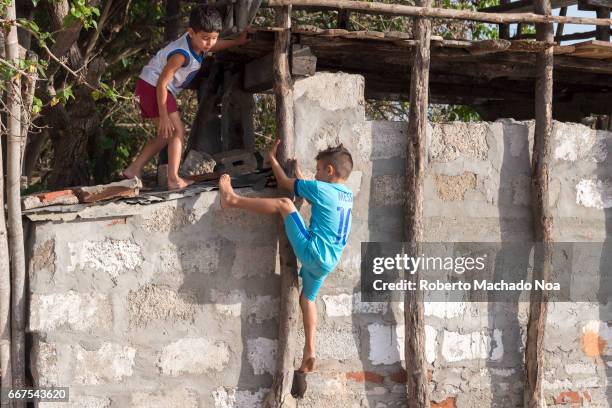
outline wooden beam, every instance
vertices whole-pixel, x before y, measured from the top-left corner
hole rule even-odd
[[[296,258],[285,232],[283,223],[279,223],[279,248],[281,284],[278,349],[277,354],[276,367],[270,392],[263,405],[267,408],[295,407],[295,402],[290,393],[294,372],[293,362],[296,350],[297,326],[299,315],[299,294]],[[282,27],[285,31],[276,33],[274,49],[274,91],[276,103],[276,136],[282,140],[278,153],[278,159],[291,178],[294,169],[290,167],[290,158],[294,157],[295,149],[293,113],[293,86],[290,70],[289,61],[291,14],[291,6],[276,9],[276,25]]]
[[[437,8],[427,8],[423,7],[350,0],[267,0],[267,5],[271,7],[278,7],[290,5],[333,10],[346,10],[370,14],[432,18],[467,20],[499,24],[504,23],[559,23],[612,26],[612,19],[603,19],[569,16],[540,15],[531,13],[492,13],[464,10]]]
[[[405,239],[408,244],[407,252],[411,256],[418,256],[421,252],[420,247],[423,240],[423,213],[425,166],[425,151],[428,110],[431,26],[431,19],[415,18],[413,28],[418,45],[414,49],[410,86],[410,109],[407,135],[409,139],[407,144],[406,163],[404,217]],[[430,404],[427,370],[427,362],[425,356],[425,332],[423,291],[405,291],[404,308],[405,338],[405,357],[407,377],[407,402],[409,408],[429,408]],[[431,6],[432,0],[417,0],[417,4],[427,9]],[[420,279],[420,273],[418,269],[411,277],[417,283]]]
[[[612,3],[608,0],[579,0],[578,3],[578,8],[579,10],[590,11],[595,11],[598,10],[596,9],[601,7],[606,8],[612,8]]]
[[[521,0],[508,3],[503,3],[497,6],[493,6],[485,8],[480,9],[477,11],[486,12],[491,12],[495,13],[500,12],[507,12],[511,11],[516,12],[530,12],[534,10],[534,4],[533,0]],[[577,4],[579,0],[552,0],[551,2],[552,8],[557,8],[566,7]]]
[[[534,234],[536,245],[541,243],[543,247],[536,247],[532,280],[550,281],[552,266],[553,217],[549,194],[550,169],[552,165],[552,111],[553,89],[553,48],[542,50],[536,57],[535,114],[536,118],[532,159],[532,209],[534,220]],[[530,297],[530,308],[528,321],[525,353],[526,375],[524,391],[524,406],[528,408],[539,408],[547,406],[542,389],[542,382],[544,375],[544,337],[546,324],[548,295],[541,290],[532,290]],[[553,24],[542,24],[536,26],[538,40],[548,42],[553,40],[554,33]],[[546,16],[551,13],[550,0],[535,0],[536,12]]]

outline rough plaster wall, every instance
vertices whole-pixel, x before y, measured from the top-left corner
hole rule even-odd
[[[89,219],[67,222],[37,222],[34,227],[30,265],[31,316],[30,329],[34,336],[32,366],[38,385],[70,385],[75,399],[69,407],[256,407],[270,386],[276,348],[278,301],[278,281],[275,252],[276,218],[253,216],[237,210],[220,211],[216,191],[198,196],[139,208],[136,216],[115,216],[105,210],[103,219],[88,211]],[[355,193],[353,229],[339,267],[328,277],[317,301],[320,319],[317,341],[319,372],[310,376],[308,394],[300,407],[404,407],[405,393],[403,304],[360,302],[359,275],[360,241],[401,241],[406,124],[397,122],[365,122],[362,77],[345,74],[321,74],[295,83],[296,152],[305,175],[314,174],[314,151],[342,141],[352,152],[356,167],[348,183]],[[504,120],[493,123],[437,125],[429,129],[425,191],[425,236],[427,241],[525,241],[532,237],[529,186],[529,147],[533,137],[533,124]],[[432,397],[438,407],[520,406],[523,379],[522,360],[527,304],[426,303],[426,354],[430,370]],[[607,152],[612,135],[578,125],[555,123],[554,164],[551,183],[556,239],[563,241],[604,241],[611,199]],[[551,304],[545,346],[547,353],[544,387],[549,406],[568,401],[606,407],[606,379],[610,374],[611,311],[590,303]],[[309,217],[307,203],[300,210]]]

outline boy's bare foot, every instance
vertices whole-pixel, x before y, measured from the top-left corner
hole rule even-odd
[[[315,357],[314,353],[307,353],[305,350],[303,357],[302,363],[298,371],[306,373],[309,373],[314,371],[315,361]]]
[[[168,190],[178,190],[183,189],[194,183],[194,181],[192,180],[186,180],[180,177],[175,180],[172,180],[168,179]]]
[[[231,184],[231,177],[227,174],[222,174],[219,180],[220,196],[220,200],[221,208],[227,208],[231,207],[235,200],[236,195]]]

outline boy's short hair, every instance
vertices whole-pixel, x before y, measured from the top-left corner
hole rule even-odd
[[[204,5],[197,5],[192,7],[189,20],[189,26],[196,32],[220,32],[222,29],[222,19],[218,10],[212,6]]]
[[[353,168],[353,161],[350,152],[341,144],[334,147],[329,147],[326,149],[319,152],[315,158],[317,161],[321,160],[326,165],[331,165],[334,169],[338,177],[342,179],[347,179],[349,176]]]

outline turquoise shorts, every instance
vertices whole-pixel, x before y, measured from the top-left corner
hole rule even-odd
[[[314,302],[318,292],[323,282],[329,273],[323,269],[317,261],[317,256],[312,246],[311,236],[299,212],[296,211],[291,213],[285,218],[284,222],[286,233],[296,256],[302,265],[299,275],[302,279],[303,293],[305,297]]]

